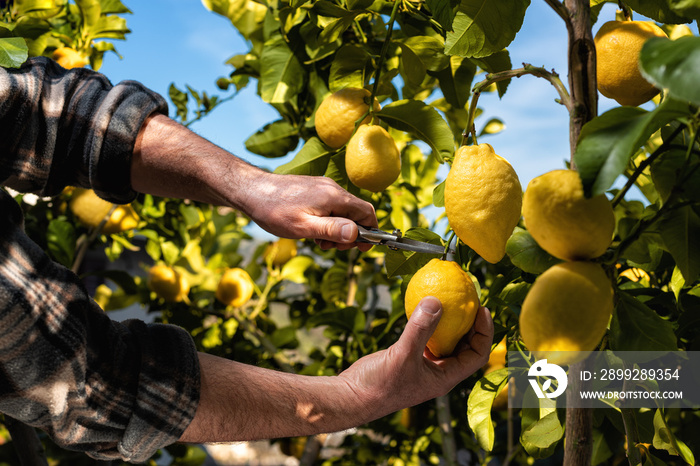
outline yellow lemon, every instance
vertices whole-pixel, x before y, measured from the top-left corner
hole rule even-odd
[[[315,125],[318,136],[323,142],[332,148],[337,149],[348,143],[355,130],[355,123],[369,111],[368,103],[371,92],[365,89],[348,87],[340,90],[327,97],[319,106],[315,115]],[[381,107],[375,97],[373,111],[378,111]],[[369,114],[360,124],[368,124],[371,120]]]
[[[528,185],[523,200],[523,215],[525,225],[537,243],[545,250],[555,257],[566,260],[581,260],[595,258],[603,254],[611,243],[615,226],[615,218],[611,204],[605,195],[601,194],[592,198],[585,198],[580,177],[576,171],[563,169],[551,171],[533,179]]]
[[[157,264],[150,268],[147,279],[147,285],[149,289],[157,294],[161,298],[168,302],[175,302],[186,301],[190,288],[185,276],[172,267],[162,264]]]
[[[93,190],[81,188],[74,188],[69,204],[69,208],[79,221],[85,225],[93,228],[98,226],[109,213],[113,204],[99,197]]]
[[[571,364],[582,359],[576,352],[593,351],[604,335],[613,310],[613,291],[610,281],[600,265],[590,262],[565,262],[553,266],[537,278],[525,298],[519,319],[520,331],[524,344],[539,358],[546,358],[550,362],[557,364]]]
[[[473,326],[479,306],[479,299],[474,285],[469,275],[455,262],[433,259],[415,273],[407,286],[405,298],[405,312],[409,319],[421,299],[427,296],[434,296],[442,302],[442,315],[437,327],[426,346],[437,357],[444,357],[451,354],[459,341]]]
[[[264,259],[266,260],[270,258],[272,265],[278,267],[283,265],[289,261],[289,260],[297,255],[297,240],[293,239],[282,238],[268,245],[263,255]]]
[[[644,21],[610,21],[603,24],[595,36],[597,71],[597,84],[599,92],[609,98],[616,100],[620,105],[635,106],[643,104],[659,93],[658,89],[644,78],[639,69],[639,55],[645,41],[652,37],[667,37],[663,30],[652,22]]]
[[[55,50],[52,55],[52,59],[65,69],[80,68],[84,67],[89,63],[89,59],[70,47],[62,47]]]
[[[459,238],[485,260],[495,264],[505,256],[505,244],[520,220],[522,201],[522,188],[515,170],[507,160],[496,154],[490,144],[481,144],[474,146],[462,146],[456,151],[454,161],[446,178],[444,197],[446,214],[451,227]]]
[[[348,177],[355,186],[374,192],[381,192],[394,182],[398,177],[401,171],[401,159],[399,151],[393,138],[385,129],[377,125],[362,125],[352,137],[347,145],[345,157],[345,166]]]
[[[650,280],[650,276],[643,270],[639,268],[633,268],[635,267],[626,269],[619,273],[619,277],[624,277],[633,282],[646,281],[647,284]]]
[[[217,288],[215,294],[217,299],[224,304],[228,306],[239,307],[247,303],[252,297],[254,289],[254,284],[249,274],[244,270],[240,268],[229,268],[223,274]]]
[[[137,227],[139,222],[139,218],[131,205],[121,205],[116,207],[105,224],[102,230],[103,233],[108,234],[117,233],[133,229]]]

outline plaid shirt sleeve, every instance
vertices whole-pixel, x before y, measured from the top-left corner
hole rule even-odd
[[[197,353],[190,335],[178,327],[160,324],[148,325],[140,321],[114,322],[92,301],[76,274],[52,261],[23,231],[21,208],[8,193],[0,188],[0,412],[46,431],[60,446],[84,452],[97,459],[119,459],[135,462],[146,461],[160,448],[176,442],[194,416],[199,398],[200,379]],[[136,83],[128,82],[113,86],[101,75],[87,70],[65,71],[49,60],[38,58],[17,70],[0,70],[0,183],[15,189],[49,195],[59,192],[66,185],[88,186],[113,202],[127,202],[135,196],[129,185],[129,163],[136,135],[147,115],[167,110],[162,98]]]

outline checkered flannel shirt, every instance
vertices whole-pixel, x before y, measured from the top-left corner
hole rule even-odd
[[[135,321],[113,322],[89,296],[76,275],[51,260],[22,230],[23,217],[18,203],[0,187],[0,412],[45,431],[60,445],[100,459],[121,459],[134,462],[146,461],[157,449],[176,442],[194,415],[199,397],[199,368],[196,350],[189,334],[179,327]],[[130,185],[129,167],[136,136],[144,120],[154,112],[167,113],[167,105],[163,98],[134,81],[125,81],[114,86],[102,75],[86,69],[65,70],[46,58],[33,58],[18,69],[0,69],[0,185],[46,196],[57,194],[67,185],[93,188],[102,197],[116,203],[127,203],[136,196]]]

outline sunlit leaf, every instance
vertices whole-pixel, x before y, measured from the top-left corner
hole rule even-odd
[[[48,249],[54,259],[58,262],[69,268],[72,266],[75,255],[76,245],[76,235],[74,226],[69,222],[62,218],[54,219],[49,222],[46,239]]]
[[[460,0],[426,0],[426,4],[431,11],[434,19],[441,25],[444,31],[452,31],[453,29],[452,25],[456,12],[455,7],[460,4]]]
[[[555,409],[531,424],[521,433],[521,443],[527,452],[533,455],[537,455],[543,450],[548,450],[558,442],[563,436],[564,430],[558,417]]]
[[[284,103],[296,97],[303,87],[305,71],[298,59],[282,36],[276,35],[265,43],[261,57],[260,95],[263,101],[270,103]],[[303,46],[303,44],[298,44],[297,46]]]
[[[444,97],[447,102],[454,107],[460,109],[464,107],[468,101],[471,94],[471,88],[476,70],[476,66],[471,60],[456,56],[452,56],[447,67],[433,74],[437,77]]]
[[[446,34],[445,53],[449,55],[457,55],[465,57],[485,57],[501,51],[510,44],[521,27],[524,19],[525,12],[530,3],[530,0],[514,0],[506,2],[487,0],[462,0],[452,24],[454,30]]]
[[[8,38],[0,38],[0,66],[10,68],[18,68],[28,59],[28,48],[25,39],[20,37],[10,37]]]
[[[336,152],[331,150],[317,138],[313,137],[306,142],[296,155],[293,160],[276,168],[274,173],[283,174],[290,174],[320,176],[326,172],[331,156]]]
[[[423,102],[415,100],[400,100],[385,106],[377,115],[391,127],[411,133],[429,145],[438,161],[442,163],[445,158],[449,157],[454,153],[455,145],[450,127],[436,109]]]
[[[491,418],[491,409],[494,400],[503,388],[507,382],[508,369],[502,368],[487,374],[477,381],[469,396],[467,403],[467,414],[469,426],[476,437],[480,447],[487,451],[491,451],[493,449],[495,437],[493,422]]]
[[[512,263],[517,267],[526,272],[534,274],[540,274],[555,264],[562,261],[552,256],[540,247],[528,231],[517,227],[506,243],[506,252]]]
[[[291,151],[296,148],[299,140],[299,133],[298,129],[285,120],[278,120],[264,126],[263,128],[248,138],[245,142],[246,149],[253,153],[270,158],[281,157],[286,155]]]
[[[680,15],[680,11],[676,10],[672,5],[679,0],[625,0],[625,5],[631,8],[635,11],[646,17],[662,23],[671,24],[687,23],[691,20]]]
[[[664,415],[661,409],[657,409],[655,413],[653,422],[654,428],[653,446],[657,449],[666,450],[669,454],[681,457],[687,464],[692,465],[696,464],[693,453],[684,442],[677,438],[666,422]]]

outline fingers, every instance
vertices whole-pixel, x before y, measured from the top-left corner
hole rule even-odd
[[[453,357],[443,360],[445,372],[454,377],[456,383],[468,377],[488,362],[488,358],[493,340],[494,328],[493,321],[489,310],[484,307],[480,307],[478,311],[471,335],[467,336],[468,340],[466,345],[462,346]]]
[[[400,353],[409,354],[423,355],[424,350],[440,319],[442,312],[442,306],[440,301],[436,297],[428,296],[421,300],[411,315],[409,320],[397,344],[399,348]]]

